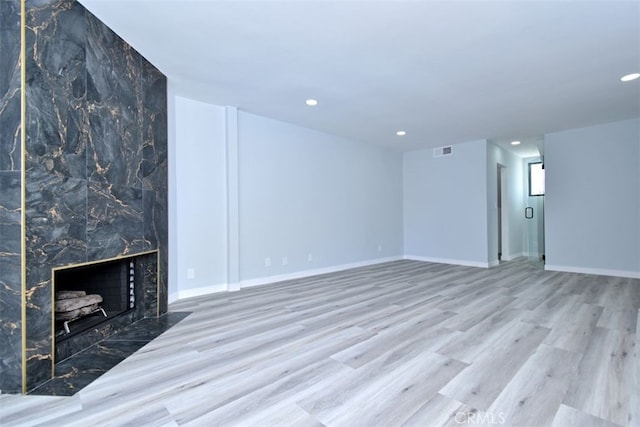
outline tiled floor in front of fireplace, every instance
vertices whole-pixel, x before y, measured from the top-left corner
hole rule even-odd
[[[188,316],[190,312],[170,312],[158,318],[145,318],[127,327],[110,337],[70,357],[56,365],[56,376],[29,393],[35,395],[70,396],[76,393],[155,338]]]

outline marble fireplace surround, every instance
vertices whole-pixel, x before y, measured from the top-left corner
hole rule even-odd
[[[0,234],[0,392],[5,393],[28,393],[52,378],[54,367],[52,272],[54,268],[147,253],[154,263],[144,262],[149,275],[155,275],[155,284],[146,286],[139,316],[148,319],[162,317],[167,311],[168,224],[167,102],[166,77],[143,57],[75,0],[0,0],[0,34],[2,53],[0,66]]]

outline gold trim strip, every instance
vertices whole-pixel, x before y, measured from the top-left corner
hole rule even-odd
[[[158,248],[157,252],[156,269],[156,304],[157,308],[156,313],[156,317],[160,317],[161,310],[160,303],[160,296],[161,298],[160,291],[160,279],[161,279],[160,275],[161,269],[160,265],[161,259],[160,255],[160,251]]]
[[[51,344],[51,377],[52,379],[56,376],[55,367],[55,342],[56,338],[55,333],[55,276],[52,271],[51,286],[51,336],[50,340]]]
[[[27,353],[26,346],[27,342],[26,325],[26,252],[26,151],[26,133],[25,129],[26,119],[26,0],[21,0],[20,5],[20,55],[21,105],[20,122],[21,132],[21,316],[22,362],[21,366],[22,370],[22,392],[26,393],[28,389],[27,384]]]
[[[125,254],[114,257],[91,261],[79,263],[68,264],[61,266],[52,268],[53,272],[66,269],[85,266],[103,263],[107,262],[116,261],[139,256],[149,255],[160,251],[157,249],[153,250],[146,251],[135,253]]]

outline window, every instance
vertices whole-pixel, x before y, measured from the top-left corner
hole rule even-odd
[[[529,163],[529,196],[544,196],[545,190],[545,173],[544,164],[541,162],[534,163]]]

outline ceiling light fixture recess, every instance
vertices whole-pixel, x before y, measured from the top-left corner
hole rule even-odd
[[[519,141],[513,141],[512,140],[511,145],[520,145],[521,142]]]
[[[305,102],[307,106],[317,106],[319,102],[315,99],[307,99]]]
[[[628,74],[620,78],[620,79],[622,82],[626,82],[634,80],[639,78],[640,77],[640,73],[630,73],[632,74]]]
[[[406,135],[406,131],[400,130],[401,131],[397,131],[396,134],[398,136],[404,136]]]

